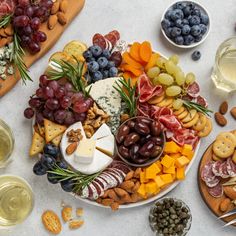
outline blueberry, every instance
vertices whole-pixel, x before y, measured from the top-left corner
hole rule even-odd
[[[111,67],[109,70],[109,77],[116,77],[118,73],[118,69],[115,67]]]
[[[174,6],[175,9],[181,9],[182,10],[186,5],[186,3],[182,2],[177,2]]]
[[[44,153],[48,154],[54,157],[55,158],[58,156],[59,152],[59,148],[52,144],[46,144],[44,147]]]
[[[195,37],[195,42],[200,42],[202,40],[203,36],[202,34],[199,35]]]
[[[93,57],[89,58],[86,59],[87,62],[95,61],[97,60]]]
[[[171,32],[171,36],[175,38],[176,37],[180,35],[181,33],[181,29],[177,27],[173,27]]]
[[[49,182],[53,184],[57,184],[59,181],[57,177],[58,176],[52,173],[47,173],[47,178]]]
[[[110,58],[111,54],[109,50],[108,49],[104,49],[102,53],[102,57],[103,56],[108,59]]]
[[[190,33],[191,29],[189,25],[185,25],[183,26],[181,32],[182,30],[182,35],[188,35]]]
[[[184,7],[183,12],[185,17],[189,17],[187,16],[191,15],[192,10],[191,9],[189,6],[185,6],[187,7]]]
[[[165,14],[164,18],[169,19],[167,20],[171,19],[171,14],[172,10],[168,10]]]
[[[184,17],[183,11],[179,9],[176,9],[172,11],[171,14],[171,18],[174,22],[175,21],[178,19],[183,19]]]
[[[201,12],[200,9],[196,8],[194,10],[193,9],[191,14],[194,15],[201,17],[199,16],[201,16]]]
[[[91,51],[89,50],[87,50],[83,52],[83,56],[86,60],[87,62],[87,59],[91,58],[93,56]]]
[[[88,70],[91,72],[95,72],[99,70],[99,65],[96,61],[93,61],[89,62],[87,66],[88,66]]]
[[[200,59],[201,57],[201,52],[196,50],[196,51],[193,52],[191,56],[192,60],[196,61]]]
[[[106,67],[108,63],[108,61],[106,57],[99,57],[97,61],[98,65],[99,63],[99,68],[101,68],[101,69]]]
[[[184,45],[189,45],[193,43],[194,43],[194,37],[191,35],[188,35],[184,36]]]
[[[99,71],[97,71],[93,73],[92,76],[93,81],[95,82],[99,80],[102,80],[103,78],[103,74]]]
[[[113,61],[109,61],[107,65],[107,69],[110,69],[111,67],[115,67],[115,63]]]
[[[194,37],[200,35],[201,33],[201,27],[200,29],[199,25],[193,25],[191,28],[191,33]]]
[[[164,30],[165,30],[171,26],[171,22],[167,19],[163,19],[161,22],[161,25]]]
[[[63,169],[67,169],[68,167],[68,166],[64,161],[60,161],[56,163],[59,167]]]
[[[189,19],[189,25],[191,26],[195,25],[199,25],[201,21],[199,16],[193,15],[195,16],[190,16]]]
[[[184,18],[182,21],[183,25],[189,25],[189,23],[188,19]]]
[[[38,175],[42,176],[40,175],[45,175],[47,173],[47,169],[43,167],[40,161],[39,161],[34,165],[33,170],[34,174]]]
[[[202,24],[199,25],[199,26],[201,30],[201,34],[205,34],[206,33],[208,28],[207,27],[206,25]]]
[[[93,56],[96,57],[100,56],[102,54],[102,50],[100,46],[96,45],[94,45],[89,48],[89,49],[92,53]]]
[[[179,45],[183,45],[184,43],[184,38],[182,36],[178,36],[174,39],[175,41],[175,43]]]
[[[56,162],[55,158],[50,155],[47,154],[43,154],[41,157],[40,161],[41,161],[42,166],[48,170],[51,169],[53,169],[56,163]]]
[[[175,26],[179,28],[182,28],[183,27],[183,23],[181,19],[177,19],[175,22]]]
[[[108,70],[104,70],[102,71],[103,77],[104,79],[109,77],[109,71]]]
[[[191,10],[194,10],[196,6],[193,2],[191,2],[187,3],[187,6],[190,7]]]
[[[208,25],[209,21],[209,18],[206,14],[202,13],[200,19],[201,17],[201,23],[205,25]]]
[[[60,183],[63,190],[67,192],[72,192],[74,187],[75,182],[71,179],[69,179],[67,180],[61,181]]]

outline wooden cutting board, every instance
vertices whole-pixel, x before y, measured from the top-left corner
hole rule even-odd
[[[62,26],[62,25],[58,23],[53,30],[49,30],[46,23],[43,24],[40,29],[47,34],[47,38],[46,42],[41,44],[41,51],[38,53],[34,55],[27,53],[26,54],[24,59],[26,64],[28,68],[35,62],[40,58],[49,50],[50,50],[60,37],[65,29],[72,21],[78,14],[82,9],[84,5],[85,1],[86,0],[68,0],[69,2],[68,11],[67,9],[66,15],[68,22],[66,25]],[[17,73],[16,76],[8,76],[6,80],[4,81],[0,79],[0,97],[1,97],[13,88],[14,86],[20,79],[19,73]]]
[[[211,211],[218,217],[224,214],[224,213],[220,211],[219,207],[220,203],[226,197],[223,193],[223,196],[219,198],[215,198],[210,195],[208,191],[208,188],[205,183],[201,178],[201,171],[206,163],[212,161],[212,143],[207,149],[203,155],[203,156],[199,164],[198,173],[198,184],[201,195],[206,204]],[[235,219],[235,215],[227,217],[221,220],[228,222],[234,219]],[[232,206],[230,210],[234,208],[233,205],[234,204],[231,204]],[[236,227],[236,223],[232,225]],[[227,180],[223,181],[226,182],[226,181]]]

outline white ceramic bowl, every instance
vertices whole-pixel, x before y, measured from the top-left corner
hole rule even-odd
[[[173,45],[179,48],[183,48],[187,49],[188,48],[192,48],[197,46],[204,42],[208,35],[209,35],[211,23],[211,20],[209,12],[207,11],[205,7],[204,7],[200,4],[196,2],[192,1],[177,1],[171,4],[171,5],[167,7],[162,16],[161,21],[164,19],[165,19],[165,15],[168,10],[170,9],[178,2],[194,3],[197,7],[209,17],[209,22],[207,28],[208,28],[200,42],[193,43],[189,45],[181,45],[177,44],[169,38],[166,34],[164,30],[161,25],[161,31],[167,41]]]

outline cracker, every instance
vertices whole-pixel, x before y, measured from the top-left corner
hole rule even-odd
[[[196,124],[199,118],[199,117],[198,113],[195,113],[195,117],[194,115],[193,119],[186,123],[183,123],[183,127],[188,128],[189,128]]]
[[[66,45],[65,46],[63,50],[63,52],[72,57],[74,56],[76,59],[84,61],[83,60],[83,52],[87,50],[87,46],[83,43],[79,41],[75,40],[70,42]]]
[[[38,127],[39,133],[42,137],[45,137],[45,129],[42,125],[41,127],[38,123]]]
[[[199,113],[199,118],[197,122],[193,127],[194,130],[199,131],[203,130],[207,122],[207,117],[203,114],[199,112],[198,115]]]
[[[56,213],[50,210],[48,210],[44,212],[42,216],[42,221],[44,225],[47,230],[54,234],[59,234],[61,232],[62,228],[62,226],[59,218]]]
[[[178,109],[179,110],[174,111],[174,115],[177,116],[184,112],[185,110],[185,108],[183,106]]]
[[[29,154],[31,155],[29,156],[33,156],[40,153],[41,151],[42,153],[45,143],[45,141],[43,137],[41,137],[39,133],[35,132],[34,133],[32,140],[32,143]]]
[[[51,141],[54,145],[58,147],[61,141],[63,135],[61,133],[60,135],[56,137]]]
[[[184,123],[190,122],[192,119],[193,121],[193,119],[197,113],[198,112],[194,109],[190,109],[192,110],[189,110],[189,113],[184,119],[180,120]]]
[[[60,125],[53,122],[49,120],[45,119],[44,119],[45,135],[46,141],[47,143],[51,141],[55,138],[61,134],[66,130],[66,126]]]
[[[84,220],[73,220],[69,222],[69,228],[72,229],[77,229],[81,227],[84,223]]]
[[[205,137],[209,135],[212,130],[212,123],[210,119],[206,118],[207,120],[205,126],[202,130],[198,132],[198,136],[201,137]]]
[[[70,206],[65,206],[62,208],[61,215],[64,222],[68,222],[68,221],[72,220],[72,207]]]
[[[164,100],[165,97],[164,94],[160,96],[155,96],[152,98],[148,100],[148,103],[153,105],[156,104],[157,104]]]
[[[229,139],[234,145],[235,148],[236,144],[236,137],[233,133],[229,132],[223,132],[219,134],[216,139],[221,139],[222,138]]]
[[[184,111],[179,115],[178,116],[177,115],[178,119],[182,120],[183,119],[188,115],[188,111],[186,110]]]
[[[172,98],[165,98],[164,100],[157,104],[156,105],[160,107],[166,107],[173,103],[174,99]]]
[[[234,147],[235,149],[233,142],[230,140],[222,137],[218,139],[213,143],[213,151],[216,155],[217,156],[221,158],[227,158],[233,154],[234,152]]]

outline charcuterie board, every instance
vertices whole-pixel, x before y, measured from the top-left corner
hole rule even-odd
[[[220,209],[220,205],[223,200],[227,198],[225,194],[224,193],[220,196],[218,197],[214,197],[209,193],[209,189],[206,184],[203,180],[201,176],[204,166],[213,161],[212,157],[213,155],[213,142],[207,149],[203,155],[201,160],[199,164],[198,173],[198,184],[201,195],[204,201],[210,210],[218,217],[224,214],[226,212],[222,212]],[[234,219],[235,219],[235,215],[231,215],[233,216],[226,217],[222,219],[223,221],[228,222]],[[231,209],[235,208],[234,204],[230,204],[227,210],[228,211],[233,210]],[[221,179],[221,184],[223,184],[229,180],[229,178],[224,178],[226,179]],[[236,224],[233,224],[233,226],[236,226]]]
[[[57,24],[53,30],[49,30],[47,26],[47,23],[42,24],[42,25],[40,29],[41,30],[46,33],[47,37],[47,38],[46,42],[41,45],[41,51],[33,55],[27,52],[24,58],[25,63],[28,68],[35,62],[45,54],[59,39],[62,34],[66,28],[79,13],[82,10],[85,3],[85,0],[69,0],[68,9],[66,13],[65,13],[67,18],[67,22],[65,25]],[[13,87],[20,79],[19,73],[16,73],[16,76],[10,76],[5,80],[0,80],[0,97],[1,97],[13,88]]]

